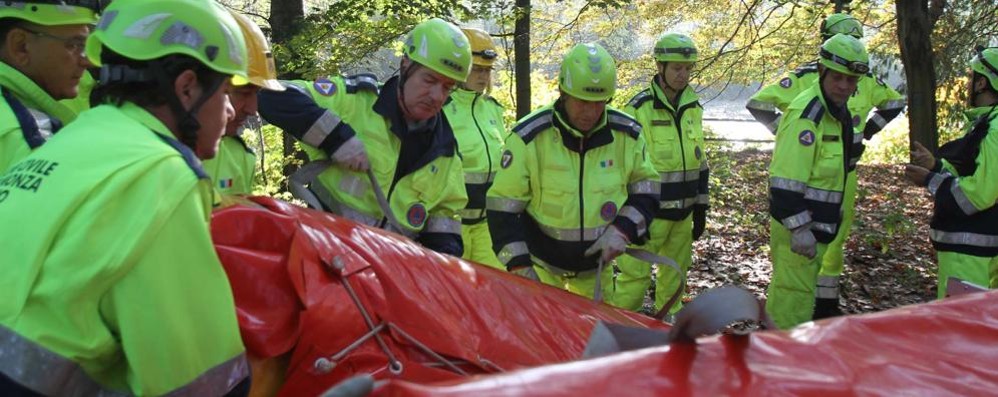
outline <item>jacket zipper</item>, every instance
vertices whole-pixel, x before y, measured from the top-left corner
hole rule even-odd
[[[472,118],[485,146],[486,157],[488,162],[488,170],[487,174],[486,181],[488,180],[488,175],[491,175],[493,168],[492,160],[491,157],[492,153],[487,139],[484,132],[481,128],[475,115],[475,105],[481,94],[476,93],[474,98],[472,102],[471,113]]]

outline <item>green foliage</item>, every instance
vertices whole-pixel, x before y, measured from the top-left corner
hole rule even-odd
[[[283,155],[283,131],[272,125],[265,126],[249,129],[243,134],[247,144],[255,149],[257,156],[257,166],[253,191],[254,195],[270,196],[290,201],[291,195],[284,188],[286,178],[283,174],[284,167],[290,163],[296,164],[300,162],[293,157],[287,157]],[[264,140],[261,146],[261,136]]]
[[[769,83],[800,64],[814,59],[820,40],[817,30],[822,19],[834,11],[833,1],[772,1],[680,0],[665,2],[654,0],[532,0],[531,5],[531,103],[535,108],[551,102],[557,97],[555,79],[562,56],[575,43],[598,40],[617,59],[619,88],[613,104],[620,106],[647,84],[655,69],[650,54],[656,37],[670,30],[691,35],[700,50],[700,58],[692,80],[704,94],[721,90],[730,84]],[[415,23],[435,15],[463,25],[481,26],[495,35],[501,52],[491,92],[507,109],[507,124],[512,125],[515,112],[512,41],[515,18],[522,13],[513,0],[489,0],[469,2],[454,0],[403,1],[393,0],[310,0],[298,34],[287,42],[274,44],[279,70],[307,78],[367,69],[385,78],[397,67],[400,39]],[[991,0],[950,0],[936,24],[933,39],[936,56],[940,106],[941,143],[960,133],[964,91],[962,80],[973,45],[998,41],[998,4]],[[847,4],[850,13],[863,23],[869,52],[882,62],[874,68],[881,74],[901,71],[894,0],[853,0]],[[895,123],[874,139],[864,161],[896,163],[907,162],[907,124]],[[270,2],[253,0],[222,0],[229,7],[265,15]],[[267,145],[268,156],[279,162],[280,142],[275,139],[276,146]],[[276,164],[267,173],[282,169]],[[264,186],[281,186],[269,181]]]

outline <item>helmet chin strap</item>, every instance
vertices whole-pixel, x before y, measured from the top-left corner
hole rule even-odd
[[[205,102],[212,97],[224,82],[224,78],[217,78],[210,82],[199,82],[208,83],[200,96],[189,109],[185,109],[173,87],[173,82],[169,79],[164,62],[151,62],[150,69],[158,84],[166,93],[168,104],[176,120],[180,141],[192,149],[196,149],[198,132],[202,126],[197,118],[198,113]]]
[[[408,65],[403,67],[399,74],[398,95],[401,107],[403,111],[403,118],[408,120],[408,117],[411,113],[405,101],[405,91],[404,87],[408,79],[414,71],[414,63],[410,58]]]

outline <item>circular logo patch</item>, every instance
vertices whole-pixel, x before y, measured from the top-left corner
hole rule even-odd
[[[612,221],[616,217],[617,213],[617,206],[613,201],[608,201],[601,207],[600,214],[602,219],[607,222]]]
[[[700,160],[702,156],[702,151],[700,147],[698,146],[696,146],[694,151],[695,157],[698,160]]]
[[[313,88],[320,94],[324,96],[329,96],[333,95],[336,91],[336,85],[327,78],[320,78],[313,83]]]
[[[861,120],[859,116],[860,115],[854,115],[852,121],[854,127],[860,125]]]
[[[418,203],[413,205],[408,209],[406,217],[409,224],[414,227],[418,228],[422,226],[426,220],[427,214],[425,207],[422,204]]]
[[[510,150],[505,150],[502,155],[501,158],[500,164],[501,168],[505,169],[509,167],[511,164],[513,160],[513,156]]]
[[[804,146],[809,146],[815,143],[815,135],[813,131],[809,130],[803,130],[799,135],[799,142]]]
[[[789,77],[785,77],[779,81],[779,85],[783,88],[789,88],[791,87],[793,83],[791,79]]]

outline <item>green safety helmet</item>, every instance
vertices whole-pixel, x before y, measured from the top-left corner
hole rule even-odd
[[[616,89],[616,66],[614,60],[607,50],[600,45],[595,43],[576,44],[567,54],[562,61],[559,77],[559,86],[560,90],[575,98],[588,101],[607,101],[613,97]]]
[[[0,18],[13,18],[25,20],[39,25],[52,26],[60,25],[93,24],[97,22],[97,16],[101,7],[101,0],[48,0],[22,1],[0,1]]]
[[[691,38],[685,35],[677,33],[667,33],[660,37],[656,43],[654,49],[654,57],[657,62],[695,62],[699,59],[697,49]]]
[[[472,63],[472,53],[469,41],[462,31],[452,24],[438,18],[432,18],[415,26],[405,40],[404,53],[408,58],[438,73],[461,83],[466,82]]]
[[[994,90],[998,91],[998,47],[990,47],[986,48],[981,46],[975,47],[976,54],[970,62],[970,66],[973,71],[986,77]]]
[[[869,56],[863,44],[855,37],[843,34],[837,34],[824,42],[821,46],[819,52],[819,62],[827,68],[845,74],[853,76],[860,76],[869,72]]]
[[[851,15],[843,13],[836,13],[830,15],[823,20],[820,29],[823,38],[827,39],[837,34],[844,34],[849,35],[858,39],[863,37],[863,27],[861,23]]]
[[[230,14],[220,5],[212,0],[114,0],[104,11],[93,32],[87,40],[85,52],[91,63],[100,67],[101,52],[105,47],[127,58],[142,61],[152,60],[170,55],[184,55],[192,57],[211,69],[223,74],[247,78],[247,49],[239,26]]]

